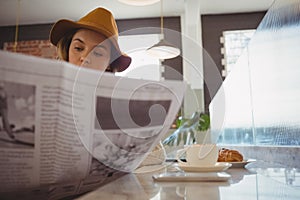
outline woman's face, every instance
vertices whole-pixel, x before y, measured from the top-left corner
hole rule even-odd
[[[85,29],[79,29],[74,35],[71,41],[69,52],[69,62],[76,65],[103,71],[108,67],[110,63],[111,51],[111,44],[107,38],[101,34],[97,32],[91,30]]]

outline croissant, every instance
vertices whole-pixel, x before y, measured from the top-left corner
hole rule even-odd
[[[232,150],[224,148],[223,148],[219,150],[218,158],[218,162],[239,162],[243,161],[243,156],[240,152],[236,150]]]

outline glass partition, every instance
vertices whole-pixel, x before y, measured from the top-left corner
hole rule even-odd
[[[222,86],[210,104],[211,122],[211,126],[212,134],[219,144],[238,144],[288,146],[300,146],[300,46],[300,0],[277,0],[268,11],[256,31],[243,54],[238,60],[231,72],[224,81]]]

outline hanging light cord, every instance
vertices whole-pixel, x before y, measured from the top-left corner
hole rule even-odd
[[[18,34],[19,32],[19,25],[20,9],[20,0],[17,0],[17,7],[16,16],[16,20],[15,35],[14,44],[13,46],[14,52],[17,52]]]
[[[163,0],[161,0],[161,4],[160,13],[161,16],[160,17],[161,25],[160,23],[161,27],[161,31],[162,39],[164,38],[163,28],[164,24],[163,19]]]

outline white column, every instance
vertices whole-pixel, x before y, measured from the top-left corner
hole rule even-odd
[[[197,110],[200,111],[204,111],[204,105],[203,68],[202,45],[202,36],[200,12],[200,0],[185,0],[185,13],[181,16],[182,34],[182,44],[183,66],[183,77],[185,81],[189,84],[190,88],[187,92],[184,101],[184,116],[188,117]]]

